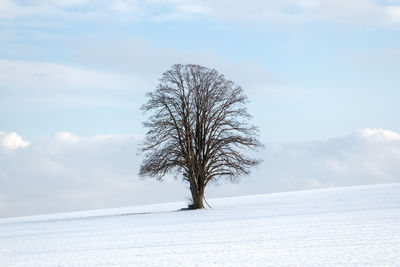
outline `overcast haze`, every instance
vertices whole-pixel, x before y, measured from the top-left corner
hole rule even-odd
[[[249,98],[248,110],[254,117],[252,123],[260,127],[260,139],[267,146],[258,156],[265,161],[239,184],[224,184],[208,187],[205,197],[217,197],[308,189],[321,187],[400,182],[400,107],[400,1],[289,0],[279,1],[202,1],[158,0],[136,1],[125,0],[103,1],[79,0],[28,1],[2,0],[0,4],[0,217],[122,206],[189,199],[187,186],[168,177],[164,183],[157,183],[150,180],[140,181],[137,175],[141,159],[137,154],[137,147],[145,133],[140,123],[147,118],[138,110],[145,100],[145,93],[154,89],[162,73],[175,63],[192,63],[214,68],[242,87]]]

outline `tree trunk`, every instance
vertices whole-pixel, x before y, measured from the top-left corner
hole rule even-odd
[[[200,209],[204,208],[203,202],[204,198],[204,186],[203,186],[198,189],[191,185],[190,187],[192,196],[192,204],[188,205],[188,209]]]

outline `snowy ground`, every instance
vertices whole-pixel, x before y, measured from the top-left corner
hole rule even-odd
[[[120,265],[143,266],[192,266],[233,265],[237,266],[296,265],[400,265],[400,184],[389,184],[295,192],[209,200],[214,209],[195,211],[176,211],[185,206],[184,202],[126,208],[4,219],[0,219],[0,266],[99,266]]]

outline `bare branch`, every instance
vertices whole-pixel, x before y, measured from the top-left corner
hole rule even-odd
[[[148,129],[141,151],[144,155],[144,159],[140,169],[140,176],[150,176],[160,180],[168,173],[182,174],[184,180],[189,182],[193,200],[193,208],[201,208],[205,186],[211,181],[224,177],[233,182],[238,181],[241,176],[249,174],[250,168],[260,163],[260,161],[246,156],[246,150],[256,150],[262,146],[258,139],[258,128],[247,123],[251,118],[246,109],[247,97],[243,94],[243,89],[225,78],[215,70],[210,69],[197,65],[182,65],[176,64],[163,74],[155,91],[147,93],[148,102],[142,106],[141,110],[152,113],[148,120],[142,124]]]

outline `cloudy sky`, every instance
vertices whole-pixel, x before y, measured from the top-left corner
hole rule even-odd
[[[146,118],[138,109],[145,101],[145,92],[153,90],[162,73],[175,63],[194,63],[214,68],[244,88],[250,100],[249,111],[254,116],[253,123],[260,127],[260,138],[266,147],[259,155],[265,162],[240,184],[228,184],[223,181],[208,188],[207,197],[216,197],[363,184],[400,182],[400,89],[400,0],[284,0],[280,1],[138,0],[37,0],[0,0],[0,217],[124,206],[167,201],[187,200],[189,196],[186,185],[171,179],[159,184],[149,180],[140,181],[137,175],[140,162],[137,150],[145,132],[140,123]]]

